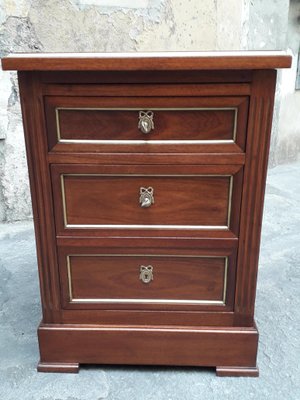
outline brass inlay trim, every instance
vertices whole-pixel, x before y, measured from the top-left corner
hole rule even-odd
[[[154,174],[145,175],[147,174],[61,174],[60,176],[62,199],[63,215],[64,227],[72,229],[120,229],[179,229],[202,230],[225,230],[229,229],[231,213],[232,203],[233,181],[233,175],[221,174],[223,175],[209,174],[172,175]],[[228,196],[227,221],[227,225],[156,225],[116,224],[69,224],[67,218],[67,209],[65,192],[64,177],[67,176],[109,176],[114,177],[118,176],[133,177],[143,176],[150,177],[230,177]]]
[[[69,298],[70,303],[99,303],[116,304],[120,303],[135,304],[141,303],[142,304],[167,304],[190,305],[225,305],[226,303],[227,282],[228,270],[228,256],[206,256],[184,255],[174,255],[132,254],[71,254],[67,256],[67,270]],[[72,257],[164,257],[187,258],[221,258],[225,260],[224,265],[224,272],[222,296],[222,300],[184,300],[162,299],[131,299],[99,298],[73,298],[72,275],[71,263],[70,258]]]
[[[232,135],[232,139],[220,140],[150,140],[152,139],[144,140],[100,140],[78,139],[62,139],[61,134],[59,116],[59,111],[62,110],[95,111],[140,111],[142,108],[104,108],[60,107],[56,107],[55,110],[56,125],[57,139],[58,143],[78,143],[85,144],[83,143],[100,144],[113,144],[117,145],[122,144],[146,144],[144,143],[153,144],[218,144],[235,143],[237,131],[237,121],[238,107],[225,107],[215,108],[211,107],[189,108],[146,108],[155,111],[230,111],[234,111],[234,123]]]
[[[224,282],[223,289],[223,303],[225,306],[226,302],[226,293],[227,289],[228,273],[228,257],[225,257],[224,273],[224,277],[223,282]]]
[[[71,265],[70,261],[70,257],[68,254],[67,259],[67,271],[68,281],[69,299],[71,303],[73,300],[73,295],[72,280]]]
[[[230,224],[231,215],[232,209],[232,202],[233,184],[233,177],[231,174],[230,178],[229,187],[228,198],[228,202],[227,219],[227,226],[229,230]]]

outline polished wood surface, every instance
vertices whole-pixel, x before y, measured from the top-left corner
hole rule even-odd
[[[79,175],[65,174],[63,181],[63,187],[66,206],[66,225],[137,225],[143,227],[143,225],[159,225],[168,227],[169,225],[192,226],[204,225],[211,226],[227,226],[230,192],[230,176],[177,176],[154,176],[150,174],[141,176],[118,176],[85,175]],[[154,204],[147,208],[142,208],[139,203],[140,193],[140,188],[153,188]]]
[[[57,258],[55,242],[56,233],[53,217],[53,205],[49,166],[46,158],[47,148],[46,137],[41,133],[44,131],[43,118],[42,100],[39,80],[34,73],[18,73],[18,78],[20,90],[20,97],[22,110],[27,158],[34,220],[37,254],[39,269],[40,288],[43,316],[43,320],[49,323],[60,320],[61,309],[60,296],[60,290],[58,270],[55,266],[57,265]]]
[[[237,273],[236,302],[235,306],[237,319],[242,322],[253,318],[254,311],[259,251],[265,189],[268,159],[268,152],[270,144],[272,117],[276,79],[276,71],[257,71],[254,76],[253,89],[249,114],[248,137],[245,172],[245,180],[243,188],[242,214],[240,236],[244,246],[241,246],[237,263]]]
[[[97,153],[98,151],[97,145],[88,145],[91,151],[85,151],[85,144],[79,145],[74,145],[66,144],[64,147],[66,151],[55,151],[48,154],[47,157],[48,162],[52,164],[62,164],[66,163],[71,164],[80,163],[85,164],[108,165],[135,165],[139,164],[146,165],[179,165],[183,166],[190,165],[243,165],[245,162],[245,153],[232,153],[230,146],[224,145],[218,147],[211,145],[205,147],[210,153],[204,152],[205,145],[198,148],[204,153],[190,153],[190,151],[195,150],[196,145],[190,145],[186,147],[187,152],[183,153],[179,152],[165,152],[162,153],[155,151],[154,145],[146,150],[144,145],[143,151],[148,150],[147,153],[121,152],[122,158],[119,153],[102,153],[100,159]],[[180,145],[180,151],[184,150],[184,146]],[[138,145],[136,145],[134,150],[138,151]],[[171,146],[167,146],[169,151]],[[89,152],[94,150],[94,153]],[[59,145],[61,150],[61,145]]]
[[[234,110],[191,110],[187,109],[179,110],[167,110],[155,108],[153,121],[155,128],[147,136],[138,128],[139,116],[139,110],[73,110],[63,109],[58,112],[61,140],[145,140],[149,141],[156,140],[233,140],[234,128]],[[141,110],[145,109],[142,103],[139,108]],[[154,107],[146,107],[151,110]],[[195,109],[198,106],[194,104]]]
[[[255,295],[264,193],[276,75],[275,68],[290,66],[290,57],[279,53],[257,54],[207,54],[147,55],[22,56],[6,58],[2,63],[5,69],[19,68],[19,81],[36,235],[43,317],[38,333],[41,357],[38,371],[77,372],[80,363],[179,365],[214,366],[219,376],[258,376],[256,362],[258,335],[254,320]],[[129,143],[138,138],[136,108],[144,110],[166,107],[197,108],[237,107],[237,119],[233,121],[232,113],[224,110],[174,111],[158,111],[154,132],[140,143]],[[57,136],[55,108],[63,107],[102,108],[128,107],[130,111],[60,111],[61,141]],[[139,203],[139,190],[141,186],[154,188],[154,204],[143,210]],[[140,264],[154,266],[154,279],[148,285],[139,280]],[[228,142],[235,124],[237,137]],[[187,138],[203,142],[190,144],[183,142]],[[224,297],[225,304],[208,303],[209,299],[219,302]],[[192,300],[201,300],[205,303],[194,304]],[[228,259],[226,277],[224,259]],[[167,143],[174,138],[180,143]],[[106,139],[111,143],[98,143]],[[169,303],[162,300],[176,300]]]
[[[6,57],[2,60],[2,68],[5,70],[13,69],[25,71],[54,70],[84,70],[88,71],[99,70],[111,70],[115,71],[134,70],[200,70],[223,69],[255,69],[288,68],[291,66],[291,56],[279,51],[251,52],[242,52],[231,52],[178,52],[136,53],[58,53],[39,54],[37,53],[27,54],[13,54]]]
[[[91,239],[88,247],[85,240],[77,238],[75,246],[67,246],[68,240],[64,239],[58,249],[61,290],[61,295],[64,311],[64,317],[76,317],[70,310],[81,310],[80,317],[89,322],[94,321],[101,322],[105,318],[110,318],[108,310],[115,310],[114,323],[120,318],[123,322],[126,314],[128,320],[135,321],[145,319],[146,324],[151,314],[157,323],[162,312],[171,311],[173,313],[166,313],[161,322],[180,320],[182,325],[190,325],[191,321],[198,319],[211,325],[213,312],[218,311],[224,314],[233,310],[236,264],[236,246],[224,248],[221,243],[215,241],[214,249],[193,247],[188,249],[178,248],[163,248],[151,247],[149,239],[147,247],[138,248],[126,247],[113,248],[105,246],[102,239],[97,239],[95,246],[91,247]],[[147,285],[140,280],[140,265],[153,266],[153,280]],[[187,310],[193,312],[193,320],[188,317]],[[106,310],[106,317],[95,310]],[[115,238],[114,243],[121,245],[121,241]],[[137,244],[136,240],[131,239],[131,244]],[[135,299],[132,303],[124,299]],[[230,314],[221,318],[231,318]],[[122,310],[123,315],[115,312]],[[134,296],[140,296],[141,302]],[[88,310],[96,311],[93,315]]]
[[[128,110],[133,102],[126,98],[121,102],[116,102],[116,98],[112,103],[100,98],[97,103],[94,99],[91,106],[87,105],[87,99],[79,98],[66,105],[66,101],[58,101],[61,99],[51,98],[53,108],[58,108],[58,125],[56,131],[56,137],[60,131],[60,140],[144,140],[148,141],[163,140],[234,140],[235,130],[235,111],[232,106],[226,110],[224,105],[217,109],[217,105],[209,110],[204,98],[201,102],[196,100],[192,102],[190,111],[187,100],[183,98],[180,102],[170,101],[166,98],[164,106],[157,106],[157,99],[152,100],[153,104],[145,103],[142,97],[136,107]],[[154,129],[148,134],[143,133],[138,127],[139,117],[139,111],[153,110]]]
[[[109,83],[118,84],[126,82],[126,84],[134,84],[138,83],[143,84],[173,83],[177,84],[190,83],[194,85],[199,83],[203,84],[207,89],[214,90],[218,90],[220,96],[225,91],[228,84],[237,83],[235,89],[240,93],[246,83],[250,90],[248,83],[252,81],[252,70],[235,69],[233,70],[194,70],[179,70],[172,71],[172,73],[162,70],[114,71],[107,70],[99,71],[90,71],[87,75],[85,71],[44,71],[42,70],[38,72],[41,82],[45,84],[56,84],[56,90],[62,84],[89,84],[99,85],[99,83]],[[47,87],[47,91],[53,92],[51,87]],[[209,83],[214,83],[213,87]]]
[[[206,152],[244,152],[247,125],[248,97],[240,94],[250,94],[249,85],[241,85],[238,90],[236,85],[221,86],[222,91],[217,85],[140,85],[109,85],[51,85],[44,87],[45,99],[45,116],[47,123],[49,150],[56,151],[66,151],[113,152],[147,152],[151,153],[155,151]],[[142,133],[138,126],[140,110],[144,111],[153,110],[154,129],[148,134]],[[174,145],[173,140],[179,142]],[[132,140],[136,141],[130,144]]]
[[[54,363],[75,363],[79,360],[84,363],[123,364],[161,365],[212,366],[221,365],[246,367],[255,365],[258,340],[257,328],[222,328],[192,327],[186,328],[178,326],[174,328],[163,326],[159,328],[155,326],[100,326],[94,327],[90,326],[54,325],[41,324],[38,331],[41,353],[41,362]]]
[[[186,167],[164,166],[140,166],[130,167],[114,166],[64,165],[52,165],[52,173],[53,191],[55,199],[56,222],[58,233],[74,228],[78,229],[109,228],[146,228],[199,229],[203,227],[207,229],[221,229],[226,230],[230,227],[234,233],[238,233],[242,170],[239,166],[192,166]],[[154,204],[147,208],[143,208],[139,203],[140,195],[140,188],[153,188]]]
[[[110,255],[69,255],[70,281],[72,288],[72,303],[83,299],[95,303],[109,299],[116,301],[124,299],[133,300],[143,299],[150,300],[163,300],[200,301],[216,301],[223,302],[223,292],[225,284],[224,278],[227,279],[226,258],[185,257],[167,256],[133,255]],[[153,279],[148,284],[142,281],[140,275],[140,266],[153,267]],[[71,294],[67,292],[68,297]]]

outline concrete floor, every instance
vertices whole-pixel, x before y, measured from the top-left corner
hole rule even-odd
[[[278,167],[269,171],[265,206],[256,309],[256,318],[260,333],[258,360],[260,371],[260,378],[217,378],[213,370],[197,368],[170,368],[107,366],[82,367],[79,374],[45,374],[37,373],[35,368],[39,357],[37,344],[36,329],[41,317],[33,227],[31,222],[0,225],[0,400],[96,400],[100,399],[115,400],[153,400],[211,399],[300,400],[300,215],[300,163]]]

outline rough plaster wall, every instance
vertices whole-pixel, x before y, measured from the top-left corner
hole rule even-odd
[[[249,50],[278,50],[285,49],[289,7],[289,0],[251,0],[249,3],[249,24],[250,28],[248,38],[248,46]]]
[[[231,0],[226,2],[219,0],[186,0],[97,0],[0,0],[0,56],[16,51],[58,52],[111,51],[191,50],[239,49],[241,45],[241,14],[243,10],[240,0]],[[24,219],[31,216],[31,209],[24,144],[18,93],[15,73],[0,71],[0,137],[7,137],[0,140],[0,220],[7,221]]]
[[[217,37],[215,50],[223,51],[224,50],[241,50],[247,48],[245,38],[247,35],[245,28],[245,22],[248,18],[249,0],[240,0],[235,2],[235,4],[230,4],[226,1],[219,1],[216,3],[217,15]]]
[[[286,50],[286,44],[288,25],[289,6],[290,0],[274,0],[270,1],[258,0],[250,0],[249,5],[248,20],[247,22],[249,27],[247,40],[248,44],[248,50]],[[282,93],[282,72],[279,70],[278,75],[275,100],[272,131],[270,148],[269,167],[277,165],[281,150],[278,144],[280,117],[280,112]]]
[[[288,30],[287,39],[287,44],[293,56],[293,63],[291,69],[282,71],[281,87],[281,104],[279,114],[279,123],[277,139],[276,143],[275,162],[277,164],[299,160],[300,156],[300,90],[295,91],[295,86],[297,70],[297,65],[300,43],[300,0],[292,0],[290,5]]]
[[[284,39],[285,16],[287,12],[288,0],[267,2],[258,0],[82,0],[0,0],[0,56],[16,51],[58,52],[109,51],[221,50],[285,48]],[[0,71],[0,220],[10,221],[28,218],[31,214],[31,210],[23,136],[15,73]]]
[[[25,219],[31,216],[31,202],[30,198],[24,142],[18,91],[17,77],[15,72],[7,73],[0,70],[0,91],[1,95],[0,106],[0,130],[2,139],[0,139],[0,220],[8,221]],[[34,28],[27,16],[29,8],[26,1],[20,1],[13,2],[1,2],[0,13],[0,57],[12,51],[35,51],[42,50],[42,46],[35,34]]]

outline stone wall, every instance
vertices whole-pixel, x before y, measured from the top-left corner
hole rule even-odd
[[[293,162],[300,159],[300,89],[295,91],[295,86],[298,62],[300,42],[300,0],[293,0],[290,5],[288,29],[287,34],[287,46],[290,50],[293,56],[293,63],[291,69],[285,70],[281,73],[282,77],[280,87],[280,94],[281,104],[279,112],[279,121],[278,128],[276,132],[276,142],[273,153],[274,160],[273,161],[274,165],[289,162]],[[298,70],[298,76],[300,73]]]
[[[95,52],[153,51],[208,50],[285,49],[288,25],[289,0],[267,2],[259,0],[88,0],[0,0],[0,57],[12,52]],[[16,74],[12,72],[4,72],[0,71],[0,221],[10,221],[31,218],[31,207],[17,83]],[[278,153],[287,139],[278,134],[278,117],[280,113],[280,93],[278,93],[270,164],[275,165],[278,160],[282,161]],[[285,130],[285,137],[290,139],[291,133]]]

